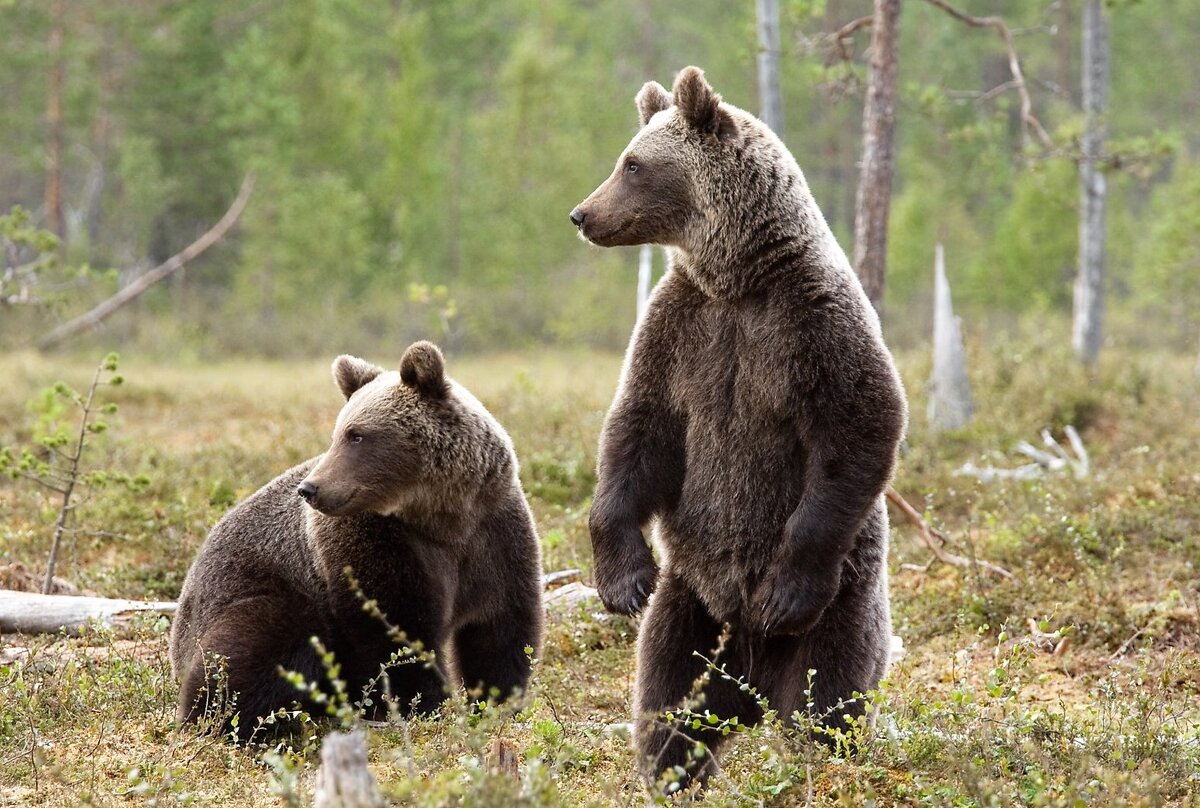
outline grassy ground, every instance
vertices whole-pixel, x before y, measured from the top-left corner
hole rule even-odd
[[[991,560],[1013,571],[1013,579],[938,565],[917,572],[930,554],[896,512],[892,559],[894,624],[907,649],[880,693],[881,717],[871,742],[849,758],[832,758],[773,723],[741,732],[705,802],[716,805],[823,803],[967,805],[1198,804],[1200,796],[1200,468],[1200,393],[1188,358],[1109,352],[1094,378],[1081,373],[1065,354],[1027,338],[976,348],[971,359],[979,417],[968,430],[933,437],[924,426],[926,357],[901,356],[914,416],[896,487],[953,540],[953,551]],[[124,385],[105,392],[121,409],[91,449],[97,463],[151,479],[140,493],[110,486],[89,499],[65,548],[64,577],[101,595],[173,599],[208,527],[231,505],[286,467],[323,449],[340,402],[324,360],[312,363],[174,367],[123,362]],[[166,620],[148,620],[115,634],[97,631],[80,638],[4,637],[0,644],[0,805],[155,804],[303,805],[316,761],[311,739],[296,738],[290,746],[243,750],[171,726],[175,690],[166,656]],[[388,794],[402,805],[639,804],[645,800],[620,722],[628,720],[636,623],[584,610],[554,613],[532,692],[519,711],[478,716],[450,708],[443,719],[370,730],[372,766]],[[550,569],[591,566],[585,515],[593,486],[596,437],[619,370],[619,356],[538,352],[451,360],[451,372],[485,402],[514,435]],[[80,388],[91,378],[88,363],[16,355],[0,359],[0,446],[25,443],[47,411],[37,392],[60,378]],[[1069,423],[1078,427],[1091,453],[1092,474],[985,484],[954,473],[963,463],[1017,465],[1013,444]],[[30,485],[0,482],[0,563],[20,561],[37,570],[44,563],[54,506]],[[487,752],[496,737],[513,744],[522,762],[519,782],[488,771]]]

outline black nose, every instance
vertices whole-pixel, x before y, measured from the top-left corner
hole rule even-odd
[[[308,481],[306,480],[301,482],[297,488],[297,494],[307,502],[312,502],[318,490],[316,486]]]
[[[575,208],[570,214],[570,221],[577,227],[581,227],[585,221],[586,215],[580,208]]]

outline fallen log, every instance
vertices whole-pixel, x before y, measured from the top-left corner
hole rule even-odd
[[[46,595],[29,592],[0,589],[0,632],[12,632],[29,634],[53,634],[65,629],[70,634],[78,634],[81,628],[91,620],[98,620],[111,626],[121,626],[140,613],[151,612],[170,614],[177,610],[177,602],[156,602],[64,595]],[[546,574],[543,581],[544,587],[568,581],[547,594],[546,603],[562,603],[570,605],[595,598],[595,590],[578,582],[580,571],[575,568]]]
[[[70,634],[77,634],[89,621],[99,621],[111,626],[125,625],[140,613],[173,613],[178,605],[173,602],[157,602],[64,595],[45,595],[36,593],[0,590],[0,632],[15,632],[29,634],[52,634],[64,630]]]
[[[589,603],[593,601],[599,606],[600,601],[596,589],[578,581],[573,581],[549,592],[545,595],[544,600],[547,608],[562,606],[567,607],[573,607],[581,603]]]

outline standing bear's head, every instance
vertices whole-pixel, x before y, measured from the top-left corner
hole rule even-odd
[[[434,344],[423,340],[408,347],[397,371],[389,371],[348,354],[337,357],[332,366],[334,379],[347,400],[337,418],[330,447],[297,488],[297,494],[316,510],[332,517],[366,512],[393,515],[422,507],[454,509],[463,499],[498,477],[508,482],[517,470],[511,442],[504,430],[471,393],[445,375],[443,355]]]
[[[583,239],[604,247],[650,243],[679,248],[705,261],[705,251],[719,249],[723,254],[706,256],[715,260],[736,260],[753,254],[764,230],[782,225],[791,233],[807,229],[804,220],[810,210],[818,215],[796,161],[772,131],[752,114],[721,101],[698,67],[687,67],[678,74],[671,93],[655,81],[647,82],[635,96],[641,128],[619,158],[610,177],[569,214]]]

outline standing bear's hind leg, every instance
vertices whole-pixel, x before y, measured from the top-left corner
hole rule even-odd
[[[889,665],[892,636],[885,561],[887,552],[887,517],[881,500],[872,511],[859,533],[855,548],[848,560],[838,596],[814,628],[800,639],[795,668],[798,675],[807,679],[807,671],[815,670],[810,691],[801,705],[822,730],[851,730],[865,714],[870,722],[875,716],[866,712],[872,707],[862,696],[877,688]],[[836,736],[819,730],[816,737],[835,747]]]
[[[679,718],[668,722],[664,714],[683,708],[753,724],[761,717],[757,702],[731,678],[742,674],[740,639],[732,635],[721,653],[713,657],[724,627],[711,617],[695,593],[668,571],[664,571],[639,632],[637,676],[635,691],[635,737],[642,773],[649,785],[662,785],[665,777],[668,792],[685,788],[694,780],[704,782],[718,770],[716,755],[729,738],[705,722],[698,730]],[[709,668],[709,660],[715,668],[724,667],[728,676]]]

